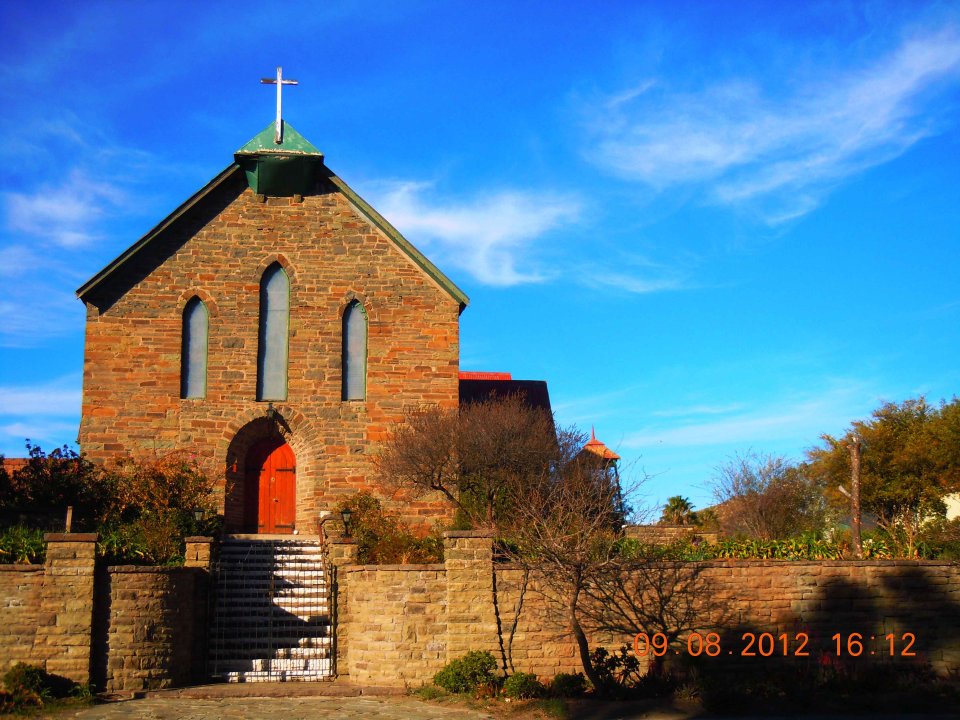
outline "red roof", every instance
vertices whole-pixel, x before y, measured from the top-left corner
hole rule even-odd
[[[461,371],[459,374],[459,380],[483,380],[506,381],[512,380],[511,373],[503,372],[487,372]]]
[[[3,468],[7,471],[8,475],[12,475],[14,471],[18,470],[26,466],[29,462],[30,458],[12,458],[8,457],[3,459]]]
[[[608,448],[604,443],[596,438],[593,428],[591,430],[591,438],[584,446],[583,450],[588,451],[601,457],[606,460],[619,460],[620,456],[616,453]]]

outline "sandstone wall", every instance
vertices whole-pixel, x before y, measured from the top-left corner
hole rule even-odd
[[[436,565],[420,566],[355,566],[344,569],[339,575],[349,588],[348,607],[341,607],[338,626],[338,644],[346,651],[340,656],[339,673],[348,675],[351,683],[362,685],[419,686],[426,682],[448,661],[447,615],[448,585],[444,567]]]
[[[590,648],[602,645],[612,650],[632,643],[635,632],[680,631],[676,660],[701,649],[690,633],[716,633],[724,656],[715,662],[741,659],[750,639],[766,632],[779,639],[773,658],[759,658],[767,663],[783,655],[781,633],[787,633],[787,662],[794,662],[803,635],[812,663],[825,655],[837,658],[835,634],[841,634],[840,662],[930,662],[940,673],[960,669],[960,564],[919,561],[801,562],[773,561],[713,561],[637,568],[603,607],[607,612],[583,615],[584,625],[591,627]],[[351,681],[380,685],[414,686],[430,682],[438,667],[470,650],[488,650],[501,659],[493,605],[489,540],[467,533],[449,533],[445,566],[344,567],[339,574],[349,594],[349,608],[338,618],[341,674],[349,673]],[[533,572],[522,594],[523,572],[517,567],[499,566],[496,574],[497,602],[505,648],[511,650],[513,671],[534,672],[545,680],[560,672],[575,672],[581,669],[577,647],[567,628],[563,605]],[[863,650],[858,658],[851,657],[848,642],[855,632],[862,636]],[[632,606],[637,612],[611,613],[609,608]],[[512,622],[522,595],[522,606],[515,630]],[[888,634],[894,635],[894,657],[890,656]],[[904,650],[917,654],[911,657],[901,656]]]
[[[50,674],[60,675],[80,683],[86,683],[90,680],[95,571],[96,534],[49,533],[45,537],[47,546],[42,585],[40,591],[38,625],[34,642],[33,656]]]
[[[256,402],[260,280],[266,267],[279,260],[290,280],[288,399],[274,402],[281,429],[295,453],[297,468],[297,524],[302,532],[315,533],[319,513],[361,489],[377,493],[370,459],[394,425],[423,403],[455,408],[458,401],[459,303],[356,209],[349,199],[326,180],[316,193],[299,199],[255,196],[238,171],[174,223],[147,249],[137,254],[88,295],[80,446],[88,458],[100,462],[122,453],[185,449],[203,461],[209,473],[234,493],[225,500],[228,525],[243,522],[245,450],[273,426],[265,420],[267,402]],[[182,313],[187,302],[196,295],[205,302],[210,315],[206,398],[180,399]],[[341,401],[342,311],[354,299],[361,301],[369,319],[367,393],[365,401]],[[449,505],[438,498],[411,498],[383,497],[389,510],[419,525],[450,516]]]
[[[202,680],[205,676],[208,595],[207,573],[197,568],[169,568],[118,566],[109,568],[99,576],[96,640],[94,656],[95,684],[109,692],[164,688],[185,685]]]
[[[33,647],[40,616],[40,605],[42,585],[44,576],[42,565],[0,565],[0,675],[10,666],[18,662],[34,663]]]

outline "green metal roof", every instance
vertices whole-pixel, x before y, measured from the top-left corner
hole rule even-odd
[[[282,140],[280,144],[275,143],[275,123],[270,123],[265,129],[236,151],[235,155],[249,155],[265,153],[278,153],[323,156],[321,152],[285,121],[282,121]]]

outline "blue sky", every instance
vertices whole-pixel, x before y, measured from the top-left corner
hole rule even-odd
[[[73,291],[233,160],[232,153],[273,120],[274,90],[258,83],[279,65],[301,84],[284,92],[284,117],[325,154],[328,163],[472,297],[461,323],[463,369],[510,371],[516,379],[547,379],[559,422],[589,428],[623,456],[627,476],[647,476],[642,501],[653,505],[680,493],[705,506],[716,467],[748,448],[798,459],[824,432],[836,434],[886,400],[952,398],[960,386],[960,250],[960,10],[955,3],[545,2],[262,3],[106,2],[31,3],[1,2],[0,92],[3,172],[0,176],[0,452],[21,456],[25,436],[47,447],[74,441],[79,420],[84,310]]]

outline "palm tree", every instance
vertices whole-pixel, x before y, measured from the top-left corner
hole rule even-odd
[[[696,523],[696,514],[693,510],[693,506],[687,498],[678,495],[669,498],[663,509],[660,522],[664,524],[687,525],[691,525]]]

